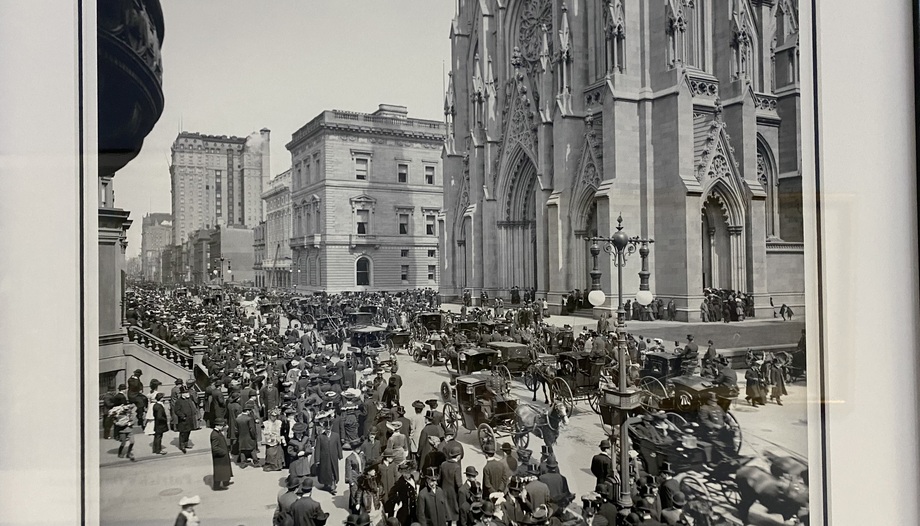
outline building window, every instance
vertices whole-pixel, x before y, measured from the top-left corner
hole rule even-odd
[[[430,281],[435,281],[436,279],[436,266],[434,265],[428,265],[428,278],[426,278]]]
[[[365,235],[369,234],[369,210],[356,210],[356,233],[360,235]]]
[[[435,258],[436,256],[436,250],[433,249],[429,249],[428,252],[428,257],[431,258]]]
[[[409,265],[402,265],[401,268],[401,280],[404,282],[408,281],[409,277]]]
[[[399,183],[408,183],[408,173],[409,169],[408,165],[404,164],[398,164],[397,169],[397,179]]]
[[[433,185],[435,184],[434,180],[435,180],[435,166],[425,166],[425,178],[426,184]]]
[[[405,258],[409,256],[409,250],[407,249],[401,249],[400,252],[400,257]]]
[[[399,228],[399,235],[409,235],[409,214],[398,214]]]
[[[368,176],[369,160],[365,158],[355,158],[355,176],[357,180],[367,180]]]
[[[370,260],[366,257],[360,257],[356,263],[356,286],[370,286]]]
[[[433,215],[427,215],[426,218],[426,235],[432,236],[436,235],[435,216]]]

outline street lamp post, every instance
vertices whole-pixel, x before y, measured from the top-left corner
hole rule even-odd
[[[640,285],[635,300],[642,305],[648,305],[653,298],[649,290],[648,280],[650,275],[647,265],[647,258],[650,252],[649,246],[654,240],[629,237],[623,230],[621,214],[617,220],[618,224],[612,237],[593,237],[588,240],[592,242],[590,250],[593,260],[593,269],[590,273],[592,281],[592,289],[588,296],[589,302],[595,307],[602,305],[607,297],[600,287],[601,272],[597,268],[597,257],[600,252],[598,242],[604,242],[604,251],[613,256],[618,276],[618,302],[616,332],[618,352],[618,374],[619,378],[617,391],[610,397],[617,412],[620,429],[619,444],[620,491],[617,504],[622,508],[632,507],[631,486],[629,475],[628,434],[627,420],[630,411],[634,411],[639,405],[639,391],[631,388],[627,385],[627,353],[625,312],[623,298],[623,270],[628,256],[638,251],[641,258]]]

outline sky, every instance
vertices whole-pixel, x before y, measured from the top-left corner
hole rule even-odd
[[[141,153],[114,177],[115,206],[130,211],[134,222],[129,231],[128,258],[140,255],[142,216],[152,212],[171,212],[169,165],[170,147],[180,131],[244,137],[262,128],[271,129],[271,171],[273,177],[290,167],[290,156],[284,145],[291,140],[291,134],[325,109],[373,112],[382,103],[408,106],[409,117],[443,120],[444,70],[450,66],[450,24],[455,11],[455,0],[161,0],[165,26],[162,54],[165,107],[161,117],[145,141]]]

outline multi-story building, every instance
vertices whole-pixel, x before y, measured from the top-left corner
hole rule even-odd
[[[253,265],[255,286],[260,287],[265,287],[266,283],[265,274],[262,268],[263,261],[265,256],[265,236],[266,222],[262,221],[253,230],[253,241],[254,261]]]
[[[264,239],[264,256],[261,267],[266,279],[266,286],[272,287],[286,288],[292,286],[292,276],[293,272],[290,246],[292,229],[291,184],[291,170],[289,169],[272,179],[262,195],[266,217]]]
[[[161,261],[162,252],[168,246],[172,244],[172,214],[160,213],[152,213],[143,217],[142,224],[141,259],[142,275],[144,280],[162,282],[163,280]]]
[[[220,226],[241,226],[252,229],[263,220],[261,195],[270,175],[270,130],[263,129],[246,137],[204,135],[197,133],[181,132],[173,143],[170,171],[171,179],[174,244],[184,243],[190,233],[199,229],[210,229]]]
[[[214,283],[221,284],[228,283],[253,285],[255,277],[254,264],[253,229],[237,227],[229,227],[220,226],[211,230],[205,243],[208,249],[207,254],[207,265]]]
[[[442,180],[440,156],[444,138],[444,123],[436,121],[410,118],[404,106],[380,105],[378,110],[370,114],[333,110],[323,112],[293,134],[292,139],[286,146],[292,155],[293,274],[298,290],[396,290],[419,287],[436,287],[438,283],[438,222],[442,201]]]
[[[543,0],[461,0],[451,31],[453,61],[446,99],[444,273],[440,289],[445,296],[458,296],[464,287],[504,296],[512,286],[532,288],[558,310],[566,292],[591,289],[590,236],[612,236],[620,214],[627,234],[655,239],[648,262],[652,293],[676,302],[679,320],[698,320],[705,287],[728,289],[753,294],[756,316],[771,317],[770,298],[799,310],[804,307],[804,273],[797,1],[665,0],[658,2]],[[617,273],[608,257],[599,258],[603,289],[609,297],[617,295]],[[631,296],[638,288],[638,261],[624,275],[624,295]]]

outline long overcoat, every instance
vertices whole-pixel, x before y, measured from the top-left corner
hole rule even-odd
[[[418,519],[418,523],[422,526],[447,526],[449,520],[446,497],[444,491],[438,490],[433,493],[428,487],[424,487],[419,493],[417,509]]]
[[[237,437],[240,451],[250,451],[254,450],[258,447],[257,436],[257,428],[255,420],[249,412],[242,412],[236,419],[238,436]]]
[[[193,401],[189,398],[180,398],[176,405],[175,411],[178,418],[177,429],[180,432],[190,432],[194,430],[197,423],[198,410]]]
[[[440,465],[440,472],[439,485],[444,493],[448,508],[447,511],[447,517],[449,521],[459,521],[459,489],[464,483],[461,466],[459,462],[447,460]]]
[[[229,482],[233,474],[228,444],[226,439],[223,434],[213,429],[210,438],[211,449],[213,465],[213,478],[214,484],[226,482]]]
[[[321,434],[316,438],[315,457],[317,464],[317,479],[320,484],[324,486],[330,487],[336,484],[339,479],[339,462],[342,458],[342,449],[339,435],[332,431],[329,435]]]

